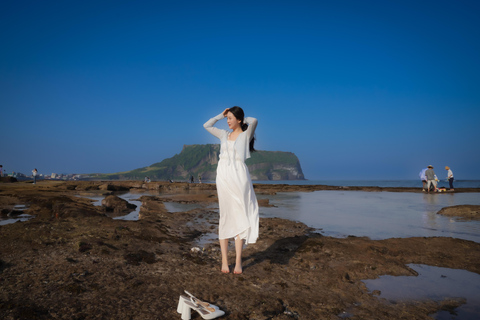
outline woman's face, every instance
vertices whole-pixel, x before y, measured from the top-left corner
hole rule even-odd
[[[240,126],[241,121],[236,118],[233,114],[234,113],[228,112],[227,115],[227,122],[230,129],[234,130],[238,127]]]

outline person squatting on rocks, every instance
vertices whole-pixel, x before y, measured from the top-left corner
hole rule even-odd
[[[219,202],[219,239],[222,257],[222,263],[221,272],[230,273],[227,256],[229,239],[234,238],[235,242],[236,261],[234,269],[234,275],[243,273],[242,264],[242,252],[244,243],[249,244],[256,242],[259,232],[259,217],[258,204],[248,168],[244,161],[250,157],[250,152],[254,152],[254,134],[258,122],[256,118],[245,117],[242,108],[235,106],[226,109],[218,115],[207,121],[204,125],[205,129],[220,140],[220,152],[216,178],[216,184]],[[214,123],[227,117],[228,126],[231,131],[215,128]]]

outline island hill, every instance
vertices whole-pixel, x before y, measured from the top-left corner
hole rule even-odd
[[[196,181],[200,175],[203,181],[211,180],[215,180],[220,146],[217,144],[208,144],[206,145],[184,145],[183,149],[181,153],[157,163],[155,163],[149,166],[129,171],[109,174],[101,174],[91,175],[91,178],[97,179],[120,180],[143,180],[146,176],[153,180],[189,180],[192,175]],[[251,152],[251,158],[247,159],[246,163],[249,169],[252,180],[305,180],[297,155],[290,152],[272,151],[261,151]]]

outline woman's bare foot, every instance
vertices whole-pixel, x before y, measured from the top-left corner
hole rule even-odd
[[[235,266],[234,273],[235,274],[242,274],[243,271],[241,266]]]
[[[226,265],[222,264],[222,270],[221,268],[222,273],[230,273],[230,270],[228,264]]]

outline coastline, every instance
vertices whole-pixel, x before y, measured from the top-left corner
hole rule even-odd
[[[323,236],[301,223],[279,218],[261,218],[259,241],[246,247],[244,257],[244,274],[237,276],[232,274],[224,275],[219,271],[220,255],[218,244],[214,241],[197,250],[197,242],[204,234],[215,232],[219,214],[207,205],[217,201],[214,184],[202,184],[125,181],[91,182],[57,182],[43,181],[34,186],[29,183],[0,184],[0,203],[2,207],[28,203],[28,212],[37,217],[28,221],[0,226],[0,314],[3,319],[33,318],[42,319],[108,318],[125,319],[180,319],[175,309],[179,294],[186,290],[226,311],[228,319],[322,319],[337,318],[344,312],[359,318],[430,319],[428,315],[447,307],[461,306],[465,301],[457,299],[411,301],[398,303],[388,302],[369,292],[361,280],[374,279],[383,275],[416,275],[406,264],[424,264],[466,270],[480,274],[480,243],[445,237],[374,240],[363,237],[349,237],[342,239]],[[103,208],[92,206],[92,200],[84,198],[84,194],[105,195],[127,190],[152,192],[152,196],[141,196],[140,220],[136,221],[115,220],[107,216]],[[418,188],[343,187],[319,185],[253,184],[258,194],[274,194],[278,192],[307,192],[323,190],[340,190],[382,192],[423,192]],[[206,204],[204,208],[197,208],[183,212],[170,213],[165,208],[166,202]],[[480,192],[480,188],[466,188],[454,192]],[[268,206],[269,202],[261,201],[260,206]]]

